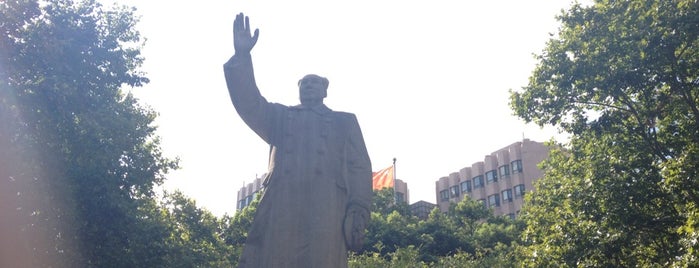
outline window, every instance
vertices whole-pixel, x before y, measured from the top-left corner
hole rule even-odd
[[[483,181],[483,177],[484,176],[480,175],[473,178],[473,188],[475,189],[483,187],[484,182]]]
[[[442,190],[441,192],[440,190],[440,195],[441,201],[448,201],[449,197],[449,191],[447,190]]]
[[[247,196],[238,201],[238,208],[241,209],[242,209],[248,206],[254,201],[256,196],[257,196],[257,193],[253,193],[253,194]]]
[[[471,192],[471,181],[463,181],[465,182],[461,182],[461,191],[462,193],[466,193]]]
[[[521,184],[514,187],[514,193],[515,197],[522,197],[524,195],[525,189],[524,185],[522,184]]]
[[[521,160],[514,160],[516,161],[512,161],[511,164],[512,174],[519,173],[521,173],[523,169],[522,168],[522,164]]]
[[[451,187],[450,188],[450,197],[455,198],[453,197],[458,197],[460,192],[459,190],[459,186],[453,186]]]
[[[486,200],[484,199],[478,199],[480,200],[476,200],[485,207],[483,208],[488,208],[486,202]]]
[[[511,202],[513,201],[512,190],[508,189],[501,192],[502,200],[504,202]]]
[[[515,217],[515,213],[510,213],[506,215],[512,220],[515,220],[516,216]]]
[[[486,175],[485,173],[487,183],[497,182],[497,178],[498,178],[496,171],[497,170],[493,170],[486,172]]]
[[[400,192],[395,192],[396,200],[398,202],[406,203],[405,199],[404,198],[404,194]]]
[[[499,167],[499,171],[500,177],[506,177],[510,175],[510,172],[509,165],[504,165]]]
[[[495,194],[488,196],[488,207],[499,207],[500,205],[500,201],[499,196],[498,194]]]

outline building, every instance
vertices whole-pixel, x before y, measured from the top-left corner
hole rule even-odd
[[[542,171],[536,166],[548,156],[549,149],[542,143],[524,139],[485,156],[484,161],[475,163],[445,177],[440,178],[436,183],[436,190],[437,204],[441,211],[446,212],[451,204],[462,200],[467,197],[480,202],[485,206],[493,210],[494,215],[508,215],[514,218],[519,212],[522,206],[524,193],[533,189],[533,182],[543,175]]]
[[[422,200],[419,201],[409,205],[410,210],[412,215],[417,217],[423,220],[427,219],[432,210],[436,207],[436,205]]]
[[[396,201],[399,202],[403,202],[409,204],[409,191],[407,185],[408,184],[403,181],[398,179],[396,179],[394,183],[394,192],[396,197]]]
[[[248,206],[255,199],[257,195],[263,188],[263,183],[266,176],[266,173],[261,176],[256,178],[252,182],[245,185],[238,191],[237,196],[237,201],[236,206],[237,212]]]

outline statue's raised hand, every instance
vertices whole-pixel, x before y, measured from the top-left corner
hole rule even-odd
[[[250,27],[249,22],[249,17],[245,17],[243,13],[239,13],[236,17],[234,23],[233,31],[234,39],[234,46],[235,52],[241,54],[246,53],[250,53],[251,50],[255,45],[258,39],[259,29],[255,29],[254,35],[251,35]]]

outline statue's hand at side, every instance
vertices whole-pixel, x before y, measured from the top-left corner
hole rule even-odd
[[[347,208],[343,225],[343,229],[346,244],[348,248],[353,251],[358,251],[363,247],[366,225],[368,222],[370,215],[367,209],[357,205],[351,204]]]
[[[234,23],[233,29],[234,43],[234,47],[236,54],[249,54],[251,50],[255,45],[258,39],[259,29],[255,29],[254,34],[255,35],[251,35],[250,27],[249,22],[249,17],[245,17],[243,13],[239,13],[236,17]]]

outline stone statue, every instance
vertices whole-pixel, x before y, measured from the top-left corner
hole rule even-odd
[[[224,66],[225,77],[232,103],[243,120],[254,132],[270,145],[269,173],[264,183],[265,189],[239,262],[239,267],[320,267],[347,267],[347,250],[359,250],[362,246],[365,228],[368,222],[372,195],[371,182],[371,165],[358,122],[354,114],[333,111],[322,103],[327,94],[328,79],[315,75],[306,75],[298,83],[301,105],[287,106],[269,102],[260,94],[255,81],[250,52],[258,40],[259,29],[251,35],[248,17],[241,13],[235,17],[233,33],[235,53]]]

